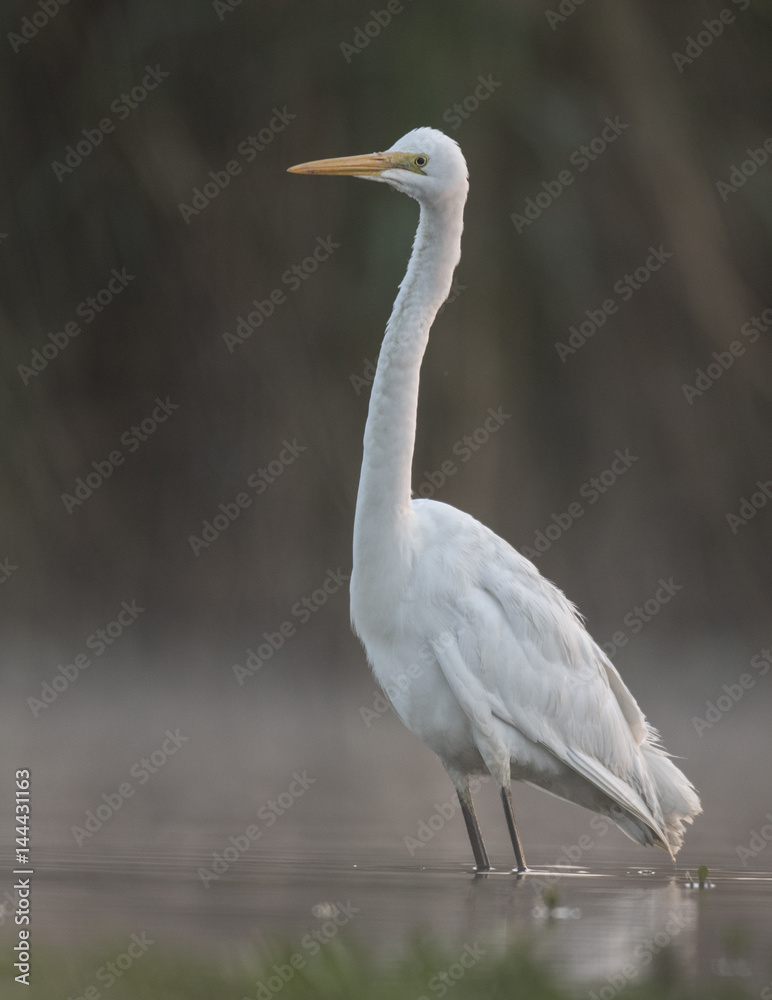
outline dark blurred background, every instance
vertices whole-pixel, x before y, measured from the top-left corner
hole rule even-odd
[[[323,582],[350,569],[350,542],[370,375],[416,225],[417,205],[379,185],[287,175],[286,167],[303,160],[383,149],[416,125],[439,126],[459,141],[469,163],[471,186],[456,292],[436,322],[423,369],[414,476],[416,490],[468,510],[520,549],[551,539],[537,565],[580,605],[596,638],[626,654],[625,645],[655,650],[628,679],[635,692],[694,682],[676,714],[682,728],[715,692],[699,671],[712,656],[717,679],[731,681],[770,636],[772,505],[756,484],[771,481],[770,322],[744,327],[772,307],[769,277],[772,213],[771,4],[757,1],[675,4],[660,0],[459,3],[438,0],[320,3],[80,0],[62,5],[4,4],[2,80],[2,510],[1,534],[4,683],[18,724],[45,726],[55,706],[34,714],[28,702],[133,600],[143,610],[78,687],[108,703],[123,689],[227,692],[255,706],[280,681],[297,701],[311,701],[304,681],[346,680],[372,696],[363,655],[349,630],[347,587],[325,596]],[[296,629],[261,677],[239,687],[231,668],[289,620]],[[618,309],[571,355],[556,348],[610,298]],[[482,426],[491,407],[512,416],[466,460],[454,446]],[[573,179],[527,226],[512,219],[549,190],[565,169]],[[637,459],[603,494],[584,485],[610,468],[618,450]],[[244,492],[251,502],[206,546],[205,528]],[[631,294],[623,279],[652,260],[650,247],[672,255]],[[754,493],[759,510],[746,524],[728,521]],[[241,344],[233,337],[250,311],[256,328]],[[666,605],[654,595],[670,578],[679,589]],[[435,488],[442,463],[455,458],[456,474]],[[583,513],[567,529],[565,511],[578,502]],[[59,695],[62,721],[76,691]]]

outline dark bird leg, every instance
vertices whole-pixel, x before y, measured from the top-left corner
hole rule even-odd
[[[501,789],[501,796],[506,818],[507,824],[515,855],[517,864],[516,871],[520,872],[524,872],[528,870],[526,866],[522,846],[518,832],[512,804],[511,791],[508,785]]]
[[[473,803],[472,797],[467,783],[465,787],[457,790],[462,811],[473,852],[475,860],[475,867],[478,872],[490,871],[492,870],[482,838]]]

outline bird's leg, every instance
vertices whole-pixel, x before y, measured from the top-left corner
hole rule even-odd
[[[457,787],[458,794],[462,812],[471,844],[475,860],[475,867],[478,872],[492,870],[484,844],[474,808],[472,797],[467,780],[462,787]]]
[[[514,814],[510,788],[508,783],[506,786],[501,788],[501,796],[506,818],[507,824],[515,855],[517,866],[516,871],[520,872],[524,872],[528,870],[525,863],[524,855],[518,831]]]

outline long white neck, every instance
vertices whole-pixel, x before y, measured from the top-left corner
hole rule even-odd
[[[411,473],[415,439],[420,366],[427,345],[431,324],[450,290],[453,272],[459,259],[463,219],[464,197],[449,199],[440,205],[422,206],[411,257],[388,322],[374,378],[364,438],[364,450],[354,524],[354,575],[352,579],[352,615],[359,624],[358,597],[368,603],[365,594],[388,596],[390,582],[397,584],[409,561],[412,517],[411,496]]]

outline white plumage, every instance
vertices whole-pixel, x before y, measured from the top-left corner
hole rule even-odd
[[[521,554],[472,517],[436,500],[411,499],[410,486],[420,367],[432,321],[448,293],[458,258],[468,184],[466,163],[456,143],[437,130],[422,127],[407,134],[384,153],[316,161],[290,169],[299,173],[350,174],[384,182],[419,200],[420,216],[413,251],[387,326],[371,394],[355,520],[351,604],[352,620],[377,678],[403,722],[439,756],[458,792],[478,870],[490,868],[469,792],[469,776],[489,772],[500,789],[519,871],[525,864],[511,803],[510,780],[523,780],[613,819],[624,832],[641,844],[657,844],[674,855],[683,842],[684,824],[702,811],[694,787],[670,760],[614,666],[587,632],[573,605]]]

